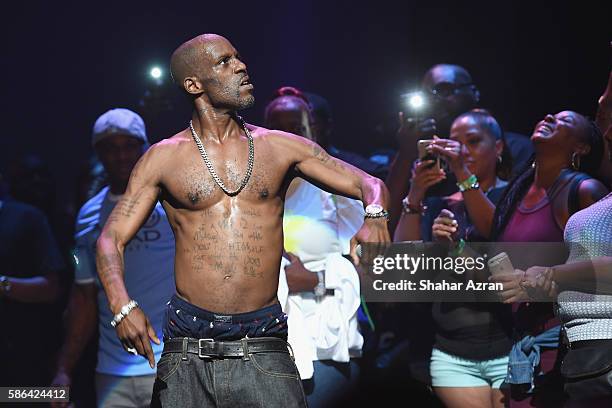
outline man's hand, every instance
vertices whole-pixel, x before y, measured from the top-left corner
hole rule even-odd
[[[538,266],[534,266],[524,271],[517,269],[512,273],[508,274],[499,274],[493,275],[488,279],[493,282],[501,282],[505,289],[499,294],[504,303],[508,303],[530,301],[553,301],[557,294],[557,288],[552,279],[552,268]]]
[[[291,253],[287,253],[287,258],[290,260],[291,264],[285,267],[285,272],[289,293],[306,292],[312,292],[318,283],[318,279],[317,274],[306,269],[300,259],[295,255]]]
[[[451,241],[455,240],[454,234],[456,233],[458,228],[458,224],[454,217],[454,213],[447,209],[443,209],[435,220],[432,226],[432,236],[435,241],[444,241],[446,240]]]
[[[133,354],[137,354],[141,355],[147,359],[151,368],[155,368],[155,359],[150,340],[159,345],[161,343],[148,319],[140,308],[134,308],[116,327],[117,334],[125,350]]]
[[[598,101],[598,108],[595,121],[602,133],[606,131],[612,124],[612,71],[611,69],[609,76],[607,85],[603,93],[600,97]],[[610,43],[611,47],[612,47],[612,42]]]
[[[612,69],[609,74],[608,82],[606,88],[603,93],[598,100],[599,106],[609,111],[612,110]]]
[[[51,383],[51,387],[71,387],[71,376],[62,369],[60,368],[56,373]],[[52,408],[67,408],[70,406],[70,402],[66,401],[59,401],[55,400],[50,403]]]
[[[435,162],[435,160],[426,160],[424,161],[417,161],[412,173],[410,188],[408,195],[408,201],[415,205],[422,202],[425,197],[428,188],[447,178],[444,170],[432,166]]]
[[[431,118],[419,121],[413,120],[415,119],[405,118],[403,112],[399,112],[399,120],[400,126],[397,133],[397,140],[401,149],[407,148],[411,150],[416,148],[416,142],[421,139],[427,139],[432,137],[437,131],[435,119]]]
[[[366,218],[362,226],[355,236],[351,240],[351,250],[350,254],[354,264],[358,266],[361,262],[370,263],[375,256],[383,254],[390,239],[386,217],[380,217],[378,218]],[[361,245],[362,254],[359,256],[357,252],[357,245]]]

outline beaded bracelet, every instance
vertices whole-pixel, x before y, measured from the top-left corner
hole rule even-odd
[[[408,201],[408,197],[405,197],[402,201],[403,211],[404,213],[409,214],[413,214],[424,215],[424,214],[428,207],[421,203],[420,202],[418,207],[417,207],[413,205]]]
[[[456,183],[457,187],[458,187],[460,192],[462,192],[473,189],[475,190],[480,188],[480,186],[477,177],[473,174],[465,180],[461,182]]]

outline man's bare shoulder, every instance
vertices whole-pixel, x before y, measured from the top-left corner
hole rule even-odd
[[[255,140],[259,139],[272,145],[281,148],[292,148],[301,147],[306,148],[314,146],[315,144],[306,138],[290,133],[278,130],[269,129],[262,127],[249,124],[247,126]]]
[[[157,152],[157,154],[170,153],[176,153],[176,150],[188,144],[194,143],[191,137],[188,133],[186,129],[183,130],[168,138],[162,140],[155,144],[151,146],[150,150]]]
[[[193,142],[190,136],[188,136],[186,130],[184,130],[168,138],[162,140],[152,145],[145,154],[149,160],[166,160],[176,156],[180,151],[189,147]]]
[[[141,178],[145,177],[150,180],[161,180],[167,169],[176,167],[176,163],[180,160],[181,155],[181,151],[187,144],[188,139],[185,138],[182,131],[171,137],[163,140],[150,146],[138,162],[132,173],[132,178]]]

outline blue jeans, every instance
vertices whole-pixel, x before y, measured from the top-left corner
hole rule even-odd
[[[207,407],[229,408],[240,407],[303,407],[307,406],[299,374],[292,356],[287,352],[271,352],[251,354],[247,357],[213,358],[201,358],[194,354],[168,353],[164,352],[157,366],[157,375],[153,391],[151,407],[170,407],[174,408]],[[205,338],[230,341],[239,340],[245,337],[277,337],[286,339],[287,330],[286,317],[278,304],[253,312],[230,315],[222,315],[201,309],[175,296],[169,303],[164,332],[164,339],[180,337]]]
[[[303,407],[307,406],[299,374],[291,356],[287,353],[260,353],[250,355],[248,361],[242,358],[200,359],[196,354],[187,354],[184,361],[180,352],[163,354],[158,364],[157,375],[153,391],[151,407],[170,407],[174,408],[205,407],[231,408],[240,407]]]

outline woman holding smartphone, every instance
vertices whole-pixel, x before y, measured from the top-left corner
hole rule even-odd
[[[486,222],[492,222],[494,205],[507,183],[501,177],[507,177],[512,165],[499,124],[487,111],[478,109],[470,111],[458,117],[451,126],[450,139],[435,139],[427,149],[430,155],[443,156],[457,179],[460,191],[447,197],[431,197],[424,199],[427,188],[443,179],[446,175],[436,164],[435,160],[423,160],[417,163],[413,173],[409,194],[404,200],[404,209],[394,236],[394,241],[421,240],[461,240],[484,241],[475,224],[480,224],[483,229]],[[509,306],[491,303],[444,303],[438,302],[433,304],[432,314],[436,325],[435,341],[430,363],[430,372],[435,393],[447,407],[487,408],[504,406],[504,396],[500,388],[505,377],[508,360],[507,356],[511,346],[511,317]]]

